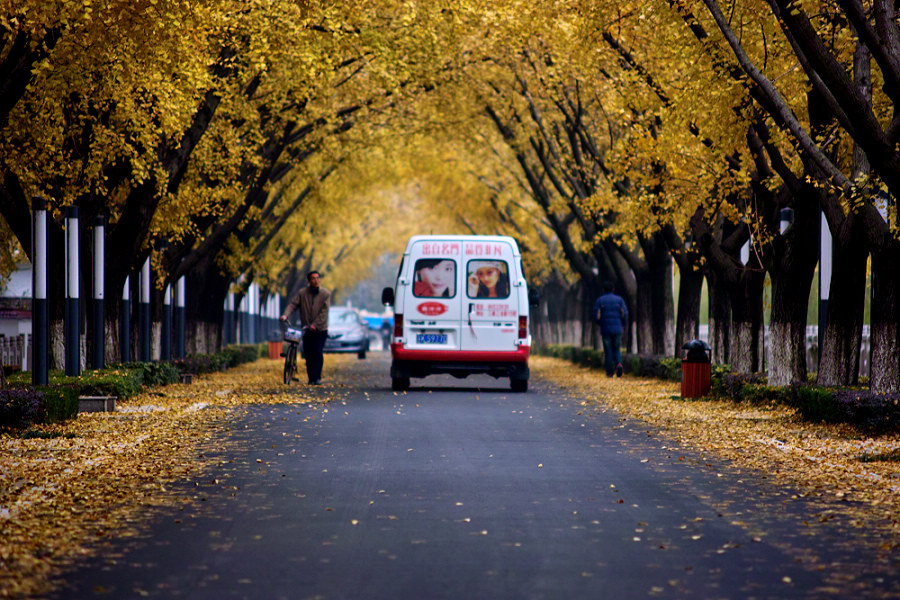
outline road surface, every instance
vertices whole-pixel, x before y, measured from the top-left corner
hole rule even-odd
[[[838,598],[857,588],[856,597],[890,597],[898,585],[882,574],[860,572],[869,559],[834,531],[806,527],[814,510],[784,490],[700,457],[673,450],[652,429],[621,421],[615,414],[586,410],[554,385],[533,380],[528,394],[510,393],[507,381],[481,376],[460,380],[447,376],[416,380],[408,394],[391,392],[385,355],[374,353],[342,376],[339,400],[319,406],[254,405],[218,444],[222,465],[191,489],[200,501],[154,520],[144,538],[118,541],[68,576],[58,598],[131,597],[343,599],[776,598]]]

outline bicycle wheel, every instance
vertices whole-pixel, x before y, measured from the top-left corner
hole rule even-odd
[[[297,344],[290,343],[285,354],[284,377],[284,383],[289,386],[293,378],[296,367],[296,360]]]

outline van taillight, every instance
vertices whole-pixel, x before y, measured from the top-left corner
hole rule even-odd
[[[518,323],[518,338],[521,339],[527,338],[528,334],[528,316],[519,316]]]
[[[394,337],[403,337],[403,318],[402,314],[395,314],[394,319],[394,329],[393,333]]]

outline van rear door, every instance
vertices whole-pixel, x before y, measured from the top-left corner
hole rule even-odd
[[[471,351],[517,351],[517,327],[519,312],[519,290],[513,286],[518,276],[518,260],[510,243],[501,240],[491,241],[463,241],[463,253],[462,266],[465,276],[465,286],[462,290],[461,349]]]
[[[411,246],[409,256],[409,282],[411,289],[408,296],[409,304],[405,311],[405,349],[419,350],[456,351],[460,349],[461,296],[466,292],[461,288],[462,276],[462,242],[458,240],[442,240],[438,238],[415,241]]]

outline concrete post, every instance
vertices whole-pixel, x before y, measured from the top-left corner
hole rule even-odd
[[[47,290],[47,214],[45,200],[40,197],[34,197],[32,201],[33,215],[33,242],[32,255],[33,259],[32,278],[32,342],[31,346],[32,358],[32,385],[48,385],[49,361],[49,336]]]
[[[93,238],[94,269],[93,276],[93,333],[92,368],[101,370],[105,365],[105,302],[104,298],[105,282],[105,240],[104,236],[105,230],[105,217],[97,216],[94,221]]]
[[[79,237],[78,233],[79,219],[78,207],[70,206],[66,208],[65,220],[66,224],[65,238],[66,271],[65,342],[65,375],[70,376],[77,376],[81,374],[80,355],[80,318]]]
[[[161,328],[160,351],[160,361],[167,361],[171,359],[172,353],[172,307],[171,298],[172,292],[171,285],[167,285],[164,292],[163,303],[163,308]]]
[[[184,275],[176,282],[175,293],[176,300],[174,318],[175,327],[174,354],[174,358],[184,358],[186,350],[186,323],[185,300],[186,283]]]
[[[120,305],[119,324],[120,359],[122,363],[126,363],[131,362],[131,310],[130,287],[130,276],[127,276],[123,288],[122,301]]]
[[[144,362],[150,362],[152,358],[151,355],[151,315],[150,262],[150,257],[148,256],[141,270],[139,311],[138,315],[139,321],[139,361]]]

